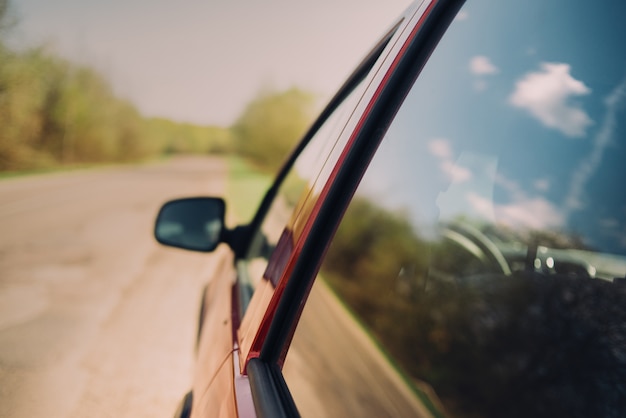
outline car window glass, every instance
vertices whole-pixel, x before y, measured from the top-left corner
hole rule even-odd
[[[276,280],[275,276],[270,278],[266,272],[269,259],[275,250],[282,235],[286,233],[293,234],[292,228],[294,219],[298,216],[297,204],[306,198],[306,195],[314,191],[317,184],[324,182],[338,158],[344,144],[339,143],[340,135],[349,115],[355,107],[363,92],[363,83],[361,81],[326,120],[297,158],[292,167],[280,186],[279,190],[252,241],[250,249],[244,261],[248,280],[250,285],[255,288],[261,279]]]
[[[297,329],[282,373],[302,416],[614,417],[626,415],[626,165],[626,29],[626,4],[621,1],[589,2],[545,1],[509,2],[470,0],[458,15],[406,99],[362,181],[331,244]]]

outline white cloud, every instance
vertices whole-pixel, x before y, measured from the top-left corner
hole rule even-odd
[[[452,150],[449,141],[443,138],[435,138],[428,143],[428,147],[430,151],[433,155],[443,159],[448,159],[452,158]]]
[[[472,74],[480,76],[483,75],[490,75],[497,74],[499,70],[490,60],[488,57],[480,55],[471,58],[469,65],[470,70]]]
[[[468,181],[472,176],[472,172],[464,167],[457,165],[453,162],[448,160],[442,162],[440,166],[442,170],[452,182],[458,183]]]
[[[479,214],[484,218],[491,222],[495,222],[495,217],[493,212],[494,206],[491,198],[487,198],[480,195],[474,192],[469,192],[466,196],[467,201],[474,211],[475,211]]]
[[[432,154],[440,159],[440,169],[450,181],[457,183],[468,181],[472,176],[471,171],[466,168],[456,164],[453,160],[453,155],[452,148],[449,141],[443,138],[435,138],[428,143],[428,147],[431,153]]]
[[[524,227],[532,229],[544,229],[563,225],[565,219],[563,214],[549,201],[544,198],[539,197],[535,197],[505,205],[496,206],[495,211],[499,221],[512,227]]]
[[[565,218],[563,213],[559,212],[558,208],[545,198],[539,197],[535,197],[531,198],[525,197],[508,204],[494,205],[491,200],[474,193],[468,193],[467,199],[473,209],[488,219],[495,221],[493,217],[497,218],[497,223],[506,225],[512,228],[533,229],[544,229],[563,225]]]
[[[536,190],[543,192],[549,190],[550,186],[550,182],[546,179],[538,179],[533,184]]]
[[[526,110],[541,122],[544,126],[561,131],[565,135],[571,137],[582,137],[586,135],[586,130],[593,122],[586,112],[578,105],[570,102],[572,97],[586,95],[592,91],[581,81],[577,80],[570,75],[570,65],[562,63],[542,63],[540,71],[527,73],[524,77],[516,82],[515,89],[509,98],[509,103],[514,106]]]
[[[507,178],[500,173],[495,178],[495,183],[505,190],[509,196],[508,203],[497,204],[475,193],[468,194],[467,199],[474,210],[492,221],[506,225],[512,228],[539,229],[562,226],[566,219],[566,213],[562,211],[554,204],[542,196],[530,196],[522,189],[518,183]],[[545,180],[539,180],[534,183],[536,188],[549,187],[549,183]]]

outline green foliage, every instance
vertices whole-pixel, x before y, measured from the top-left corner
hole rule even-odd
[[[232,151],[234,141],[231,133],[228,129],[215,126],[201,126],[185,123],[179,123],[161,118],[152,118],[146,120],[146,128],[152,141],[152,145],[157,149],[169,154],[176,153],[211,153],[224,154]]]
[[[3,47],[0,54],[0,169],[12,169],[35,164],[39,165],[48,159],[40,149],[40,137],[44,123],[43,110],[47,99],[50,81],[47,77],[42,76],[51,62],[43,58],[40,50],[30,51],[26,54],[18,55]]]
[[[9,1],[7,0],[0,0],[0,36],[10,29],[15,25],[16,21],[11,12],[12,12]],[[2,38],[0,37],[0,42]]]
[[[4,45],[3,37],[14,25],[8,0],[0,0],[0,171],[49,168],[61,164],[73,164],[116,161],[131,161],[166,153],[210,153],[225,154],[237,152],[249,159],[258,168],[275,171],[309,124],[312,115],[314,96],[296,88],[280,92],[266,92],[261,94],[247,106],[233,127],[229,129],[215,126],[199,126],[156,118],[143,118],[133,105],[116,97],[108,83],[95,70],[79,66],[49,54],[44,48],[36,48],[24,51],[12,51]]]
[[[110,86],[102,76],[90,68],[79,66],[50,54],[43,48],[34,48],[22,51],[13,51],[4,44],[4,37],[15,24],[9,0],[0,0],[0,171],[13,171],[51,168],[60,164],[76,164],[122,161],[133,161],[166,153],[182,152],[187,153],[226,153],[232,151],[234,141],[230,130],[213,126],[205,127],[172,122],[164,119],[145,119],[131,103],[115,97]]]
[[[314,95],[296,88],[292,88],[282,92],[263,92],[249,104],[234,125],[233,130],[236,141],[236,149],[242,155],[251,159],[262,168],[274,171],[281,165],[289,152],[304,133],[311,121],[314,108]]]
[[[233,139],[230,130],[217,127],[206,127],[177,123],[162,119],[144,119],[133,105],[114,96],[109,84],[94,70],[76,65],[51,55],[40,47],[22,52],[14,52],[0,44],[0,171],[46,168],[61,164],[93,163],[119,161],[132,161],[165,153],[226,153],[232,150]]]
[[[332,243],[322,269],[322,274],[341,299],[416,387],[432,387],[451,416],[522,417],[549,415],[572,416],[581,408],[574,402],[571,410],[561,409],[571,393],[584,393],[598,400],[599,410],[590,410],[584,416],[605,416],[604,405],[615,405],[620,398],[605,390],[624,380],[623,358],[612,355],[623,340],[625,315],[623,308],[625,294],[616,290],[615,284],[604,280],[578,280],[568,276],[536,274],[522,271],[509,275],[491,271],[488,264],[445,236],[431,237],[420,236],[403,213],[388,210],[372,201],[357,197],[351,203]],[[497,229],[504,241],[523,243],[523,239],[555,245],[577,244],[576,238],[549,231],[529,231],[522,237],[506,240],[514,231]],[[611,330],[613,338],[605,338],[607,329]]]
[[[229,204],[229,215],[236,217],[234,225],[244,223],[251,220],[258,207],[263,196],[271,185],[272,177],[260,172],[242,159],[237,157],[232,157],[228,159],[229,170],[226,199]]]
[[[95,70],[79,66],[49,54],[43,47],[22,51],[12,51],[4,45],[2,36],[13,27],[9,0],[0,0],[0,171],[49,168],[61,164],[73,164],[116,161],[131,161],[166,153],[208,153],[227,154],[235,151],[248,158],[258,168],[275,171],[309,124],[312,115],[314,96],[296,88],[280,92],[264,92],[251,102],[231,129],[174,122],[160,118],[143,118],[133,105],[116,97],[108,83]]]
[[[398,328],[392,323],[396,320],[393,311],[399,307],[398,300],[409,303],[418,289],[424,286],[424,279],[428,262],[428,245],[416,235],[405,215],[388,211],[363,198],[355,198],[348,209],[344,219],[332,243],[323,267],[324,275],[332,286],[372,329],[376,335]]]
[[[147,149],[144,144],[141,116],[132,105],[116,98],[107,83],[94,70],[76,66],[48,54],[42,49],[33,49],[19,54],[3,48],[0,64],[0,170],[29,169],[63,163],[121,161],[145,157]]]

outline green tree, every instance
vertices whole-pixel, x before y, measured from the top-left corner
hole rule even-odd
[[[49,63],[42,55],[41,51],[37,49],[20,54],[15,53],[3,47],[0,51],[0,169],[28,168],[29,166],[42,165],[46,159],[45,154],[39,147],[43,121],[42,116],[42,109],[45,101],[47,88],[46,69]]]
[[[234,142],[231,130],[229,129],[216,126],[201,126],[185,123],[174,122],[170,120],[162,118],[150,118],[145,121],[145,126],[147,135],[150,139],[150,146],[162,153],[170,154],[175,153],[213,153],[222,154],[231,152],[233,150]]]
[[[302,136],[312,120],[315,98],[313,94],[296,88],[292,88],[281,92],[263,92],[251,102],[247,106],[232,128],[235,138],[237,151],[242,155],[248,157],[261,167],[266,169],[275,170],[283,161],[298,139]]]
[[[32,169],[70,163],[124,161],[131,161],[168,152],[203,153],[228,153],[235,147],[231,129],[214,126],[200,126],[161,119],[145,119],[133,105],[115,96],[107,80],[91,68],[80,66],[51,54],[42,47],[15,50],[9,47],[4,40],[5,34],[9,32],[16,22],[11,11],[9,0],[0,0],[0,171]]]
[[[0,0],[0,40],[2,39],[1,37],[4,33],[8,31],[16,24],[16,20],[13,15],[9,0]]]

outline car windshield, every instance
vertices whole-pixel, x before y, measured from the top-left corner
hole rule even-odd
[[[357,365],[351,365],[367,337],[349,343],[333,325],[325,326],[332,339],[298,329],[284,369],[288,381],[291,377],[296,404],[310,407],[314,417],[320,404],[332,405],[343,415],[376,416],[426,414],[464,417],[623,416],[626,411],[626,253],[626,99],[626,3],[620,0],[599,2],[470,0],[458,15],[411,90],[373,160],[333,240],[310,298],[314,302],[329,287],[371,340],[369,351],[380,351],[376,361],[365,349]],[[317,404],[298,385],[298,374],[307,373],[305,363],[317,364],[322,355],[330,376]],[[303,346],[325,340],[322,353],[309,354]],[[322,315],[306,308],[301,322],[321,320]],[[376,364],[387,361],[388,367],[378,375]],[[397,378],[390,377],[389,369],[397,370]],[[340,393],[341,400],[333,401],[333,393]],[[341,354],[349,346],[350,359]],[[339,315],[328,322],[340,324]]]

